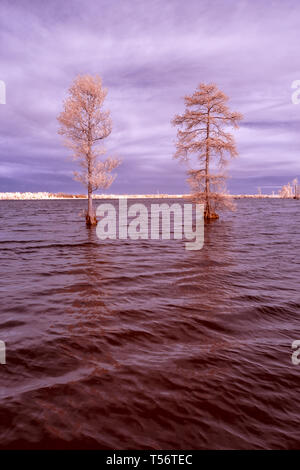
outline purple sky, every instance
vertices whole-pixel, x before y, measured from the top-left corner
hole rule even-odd
[[[263,192],[272,192],[272,188],[300,175],[300,106],[291,102],[291,83],[300,77],[300,1],[290,1],[172,0],[113,0],[58,1],[0,0],[0,80],[5,80],[7,89],[6,105],[0,104],[0,191],[48,191],[83,192],[82,186],[71,179],[75,164],[67,158],[68,152],[62,145],[62,139],[57,133],[58,124],[56,120],[68,87],[78,73],[100,74],[109,91],[106,103],[112,114],[113,131],[105,144],[109,151],[123,160],[116,180],[108,192],[119,193],[187,192],[185,167],[172,159],[176,130],[169,124],[174,114],[184,111],[183,96],[192,93],[199,82],[215,82],[230,98],[230,108],[244,114],[244,121],[236,136],[240,157],[230,165],[229,189],[234,193],[256,193],[258,186],[263,186]]]

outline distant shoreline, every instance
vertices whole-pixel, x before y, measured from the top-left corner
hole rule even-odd
[[[65,200],[87,199],[87,195],[75,194],[51,193],[41,192],[35,193],[23,192],[25,193],[17,192],[13,193],[8,192],[4,193],[0,193],[0,200]],[[114,199],[142,199],[146,198],[151,199],[185,199],[190,197],[190,194],[132,194],[134,195],[122,194],[118,195],[114,194],[97,194],[93,195],[93,200]],[[261,195],[241,194],[239,195],[230,195],[228,196],[237,199],[251,198],[260,199],[280,199],[280,195]]]

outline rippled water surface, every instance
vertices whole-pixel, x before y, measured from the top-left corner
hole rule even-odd
[[[239,200],[237,211],[205,227],[205,245],[201,251],[186,251],[181,240],[99,241],[94,229],[88,231],[79,215],[87,201],[0,201],[0,247],[1,251],[0,280],[0,340],[6,341],[7,365],[0,365],[0,447],[54,448],[159,449],[300,448],[299,415],[300,366],[291,364],[291,341],[300,338],[299,252],[300,200]]]

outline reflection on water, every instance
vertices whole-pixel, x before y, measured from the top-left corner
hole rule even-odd
[[[87,229],[78,215],[86,201],[0,201],[1,279],[0,283],[1,311],[0,337],[7,345],[7,365],[0,365],[0,446],[8,447],[148,448],[152,449],[169,448],[296,448],[299,442],[298,420],[299,416],[298,389],[300,368],[291,363],[291,342],[300,338],[298,317],[299,311],[299,201],[259,200],[240,200],[237,211],[205,227],[205,247],[200,251],[186,251],[182,240],[99,241],[94,229]]]

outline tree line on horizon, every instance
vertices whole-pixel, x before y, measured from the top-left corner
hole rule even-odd
[[[279,192],[279,196],[282,198],[288,198],[299,199],[300,197],[299,192],[299,188],[298,179],[296,178],[294,178],[292,182],[289,182],[281,188]]]
[[[213,84],[200,83],[193,94],[184,97],[185,109],[183,114],[176,115],[172,121],[172,125],[178,127],[177,134],[176,151],[173,157],[188,164],[188,182],[191,188],[191,196],[195,202],[204,204],[204,217],[206,221],[219,218],[218,211],[225,208],[233,210],[233,204],[226,190],[226,177],[225,168],[229,160],[238,156],[235,142],[233,136],[225,129],[229,126],[237,128],[243,116],[237,112],[232,112],[227,105],[228,97]],[[107,89],[102,86],[101,76],[82,75],[77,77],[71,85],[68,91],[68,95],[63,104],[63,110],[57,118],[60,124],[59,133],[65,137],[64,144],[73,151],[73,156],[79,163],[80,171],[74,172],[74,179],[82,183],[87,188],[88,206],[85,217],[87,226],[97,225],[96,215],[93,207],[92,194],[96,189],[107,189],[112,183],[116,176],[113,172],[122,162],[117,158],[105,157],[106,151],[103,145],[104,139],[108,137],[112,130],[112,123],[109,111],[103,109],[105,99],[107,95]]]

